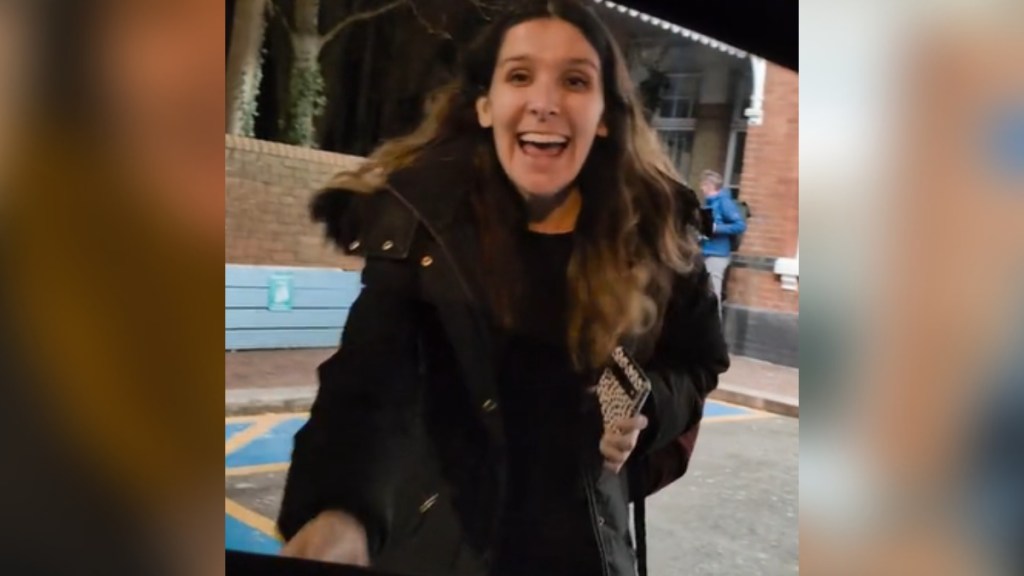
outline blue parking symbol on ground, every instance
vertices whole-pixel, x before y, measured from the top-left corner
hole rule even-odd
[[[249,526],[236,519],[230,515],[226,514],[225,519],[225,549],[264,554],[276,555],[281,549],[281,543],[256,529]]]
[[[726,416],[753,414],[753,412],[744,408],[739,407],[712,401],[705,402],[703,414],[705,418],[712,418]]]
[[[276,425],[264,435],[254,440],[239,450],[226,457],[226,467],[236,467],[289,462],[293,446],[293,437],[306,421],[306,417],[297,417],[286,420]]]
[[[236,434],[246,429],[252,425],[251,423],[230,423],[225,425],[225,441],[229,440]]]

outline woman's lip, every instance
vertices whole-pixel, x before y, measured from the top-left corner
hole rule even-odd
[[[559,158],[564,154],[568,147],[568,144],[561,145],[557,152],[553,153],[544,153],[539,149],[535,152],[528,150],[526,144],[519,142],[518,147],[523,154],[532,159],[550,159]]]
[[[516,134],[516,139],[521,142],[529,140],[528,139],[527,135],[533,135],[553,137],[561,140],[559,141],[542,141],[538,143],[546,144],[560,143],[566,146],[572,139],[567,135],[555,133],[532,131],[524,131]]]

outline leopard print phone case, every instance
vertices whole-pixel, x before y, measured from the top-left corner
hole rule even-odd
[[[601,409],[605,429],[611,429],[616,421],[636,417],[651,391],[651,382],[636,362],[619,346],[612,353],[611,360],[601,373],[596,390]]]

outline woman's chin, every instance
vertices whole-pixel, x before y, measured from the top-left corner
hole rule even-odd
[[[525,180],[517,181],[513,181],[519,193],[528,199],[534,199],[541,200],[555,198],[565,191],[569,186],[571,182],[557,182],[549,180],[540,181],[536,180]]]

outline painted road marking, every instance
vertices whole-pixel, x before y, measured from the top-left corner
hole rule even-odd
[[[777,416],[769,413],[752,413],[748,414],[733,414],[709,418],[705,418],[701,423],[708,424],[715,424],[720,423],[742,421],[764,419]]]
[[[719,417],[749,414],[755,412],[749,409],[716,401],[705,401],[703,415],[705,419],[711,419]]]
[[[234,477],[288,471],[294,435],[308,419],[309,413],[288,413],[284,414],[269,414],[229,417],[225,419],[226,461],[225,477]],[[274,521],[226,497],[225,536],[226,549],[272,554],[278,553],[282,545]],[[710,400],[705,403],[703,423],[723,423],[776,417],[772,414],[716,400]]]
[[[225,441],[229,440],[236,434],[244,430],[250,426],[250,423],[238,423],[226,422],[225,431]]]
[[[723,400],[716,399],[714,400],[708,400],[705,404],[711,404],[711,403],[723,406],[734,408],[742,411],[746,413],[752,413],[762,415],[766,417],[773,417],[778,415],[765,411],[751,408]],[[705,416],[709,415],[708,414],[707,410],[705,410]]]
[[[303,412],[276,412],[272,414],[258,414],[235,416],[229,416],[225,418],[226,424],[246,424],[256,422],[266,418],[271,415],[283,418],[292,418],[296,417],[307,418],[309,417],[309,411]]]
[[[226,498],[225,535],[225,549],[268,554],[278,554],[282,545],[273,521],[237,503],[230,499]]]
[[[268,415],[263,418],[251,424],[243,430],[236,433],[226,440],[226,455],[230,455],[240,448],[247,445],[266,434],[280,422],[281,417],[277,415]]]
[[[226,418],[225,430],[226,446],[226,469],[235,471],[228,475],[238,475],[283,470],[279,465],[289,463],[294,435],[308,419],[308,413],[290,413],[286,414],[268,414],[240,417],[246,420],[241,422],[236,418]],[[715,400],[710,400],[705,403],[703,422],[728,422],[776,416],[770,413],[747,408]]]
[[[244,443],[238,443],[232,450],[227,453],[226,464],[228,468],[288,462],[292,453],[294,435],[306,422],[305,418],[278,418],[264,422],[257,422],[251,426],[260,428],[260,433],[252,436]],[[234,437],[233,440],[240,435],[249,433],[251,428]]]
[[[288,462],[278,462],[280,463],[265,464],[249,466],[242,466],[226,468],[226,476],[240,476],[267,473],[282,472],[287,471],[290,465]]]

